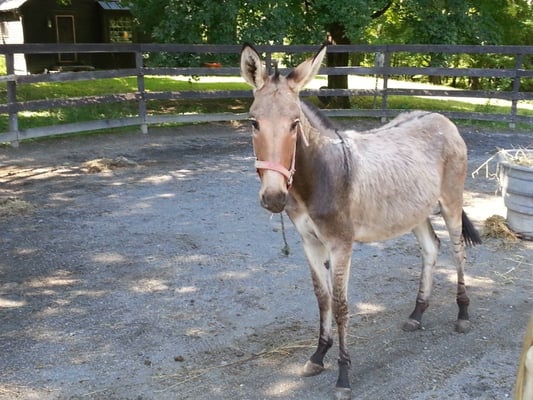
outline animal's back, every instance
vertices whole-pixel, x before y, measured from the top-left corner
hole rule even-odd
[[[421,146],[429,145],[436,150],[449,151],[461,151],[466,155],[466,146],[454,123],[441,114],[432,112],[420,111],[414,111],[410,112],[402,113],[385,125],[362,133],[366,135],[371,134],[376,135],[380,138],[376,142],[382,141],[383,145],[387,144],[390,142],[395,143],[407,140],[412,146],[423,145]]]

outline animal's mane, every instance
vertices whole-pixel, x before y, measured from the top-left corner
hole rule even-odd
[[[311,103],[301,100],[300,99],[301,108],[305,116],[313,127],[321,132],[326,134],[333,135],[338,128],[335,123],[330,120],[321,110]]]

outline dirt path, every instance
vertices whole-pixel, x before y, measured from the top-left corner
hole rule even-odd
[[[206,399],[330,399],[336,376],[336,346],[327,357],[327,370],[319,377],[300,378],[300,368],[312,352],[317,333],[317,308],[298,236],[285,218],[291,254],[281,255],[282,241],[279,216],[273,218],[257,204],[258,187],[247,128],[213,124],[154,130],[147,136],[136,133],[84,136],[24,143],[18,148],[0,147],[0,199],[17,198],[34,208],[23,214],[0,218],[0,399],[89,399],[126,400]],[[454,271],[449,260],[446,238],[436,274],[434,296],[424,321],[424,330],[407,334],[399,328],[413,306],[419,273],[418,248],[411,234],[389,242],[354,247],[350,287],[352,378],[355,399],[510,399],[521,341],[533,303],[532,284],[533,242],[506,243],[489,239],[484,245],[468,251],[467,282],[471,297],[472,331],[464,336],[454,333]],[[532,135],[477,132],[465,128],[462,132],[470,149],[470,171],[480,165],[498,148],[531,144]],[[468,178],[465,208],[479,228],[487,216],[503,212],[494,181]],[[85,162],[103,157],[116,162],[99,173]],[[444,235],[441,220],[437,220],[438,233]]]

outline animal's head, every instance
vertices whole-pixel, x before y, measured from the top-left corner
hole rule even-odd
[[[275,213],[283,211],[286,204],[294,170],[296,142],[298,134],[301,133],[299,91],[316,76],[326,53],[325,45],[314,57],[303,62],[299,65],[286,76],[280,75],[277,69],[270,77],[257,51],[251,45],[244,45],[241,54],[241,75],[254,89],[254,100],[249,111],[253,129],[252,138],[258,172],[261,180],[261,188],[259,193],[261,205],[270,211]]]

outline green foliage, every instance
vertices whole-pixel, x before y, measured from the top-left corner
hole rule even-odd
[[[372,22],[366,29],[366,36],[371,43],[380,44],[392,43],[498,45],[502,44],[529,45],[533,43],[533,8],[530,0],[404,0],[395,2],[382,20]],[[434,54],[420,56],[395,54],[394,65],[405,65],[472,68],[513,68],[515,59],[506,55],[483,54],[459,55]],[[474,78],[468,81],[452,80],[453,86],[477,89],[495,89],[508,90],[512,84],[511,79],[496,79],[490,78],[482,79]],[[533,59],[524,59],[524,68],[531,68]]]
[[[171,43],[214,43],[223,44],[249,42],[262,44],[303,43],[316,44],[324,41],[327,31],[340,26],[345,37],[353,43],[363,42],[382,43],[475,44],[531,44],[533,40],[533,8],[530,0],[395,0],[383,15],[377,11],[387,9],[389,0],[290,0],[283,2],[268,0],[222,0],[215,2],[208,0],[128,0],[142,30],[156,42]]]
[[[530,0],[394,0],[391,5],[390,0],[289,0],[282,2],[267,0],[222,0],[215,2],[208,0],[127,0],[143,31],[156,42],[169,43],[206,43],[229,44],[248,42],[259,44],[319,44],[325,41],[328,31],[338,43],[371,43],[376,44],[399,43],[432,44],[518,44],[533,45],[533,8]],[[483,67],[506,66],[513,62],[507,56],[426,54],[401,56],[397,54],[392,62],[396,65],[464,67]],[[189,55],[157,54],[149,57],[147,65],[200,66],[206,62],[216,61],[228,65],[238,65],[238,55]],[[452,84],[459,87],[472,87],[480,89],[508,88],[511,82],[507,80],[475,80],[467,81],[454,80]],[[302,58],[285,55],[282,61],[288,65],[296,64]],[[533,60],[525,59],[523,68],[531,68]],[[373,58],[365,60],[368,65],[373,63]],[[352,60],[354,66],[360,61]]]
[[[131,7],[145,33],[150,35],[156,42],[173,43],[216,43],[221,44],[251,42],[260,44],[303,43],[320,43],[325,40],[326,32],[334,25],[342,26],[348,38],[355,42],[363,39],[364,28],[369,24],[372,14],[388,4],[388,0],[316,0],[312,1],[290,0],[283,2],[267,0],[223,0],[216,2],[205,0],[184,1],[180,0],[132,0]]]
[[[6,65],[5,61],[5,57],[3,56],[4,55],[0,56],[0,75],[6,75],[7,73]]]
[[[165,43],[233,43],[235,38],[237,8],[238,4],[233,0],[223,0],[215,2],[207,0],[186,1],[178,0],[133,0],[131,4],[131,10],[137,18],[144,33],[150,35],[155,41]]]
[[[217,2],[205,0],[184,1],[178,0],[132,0],[131,8],[145,34],[153,38],[154,42],[171,43],[202,43],[231,44],[248,42],[256,44],[316,44],[325,42],[328,31],[338,43],[364,42],[365,28],[369,23],[373,14],[389,4],[391,0],[289,0],[285,2],[266,0],[224,0]],[[216,55],[216,60],[212,55],[192,54],[184,55],[162,54],[153,54],[147,60],[147,65],[190,66],[200,66],[206,62],[216,61],[228,65],[238,65],[238,55]],[[298,58],[293,59],[285,58],[284,62],[291,66]]]
[[[372,43],[458,44],[530,44],[533,36],[533,11],[530,0],[403,0],[394,2],[391,8],[386,14],[384,19],[375,21],[367,27],[366,35]]]

